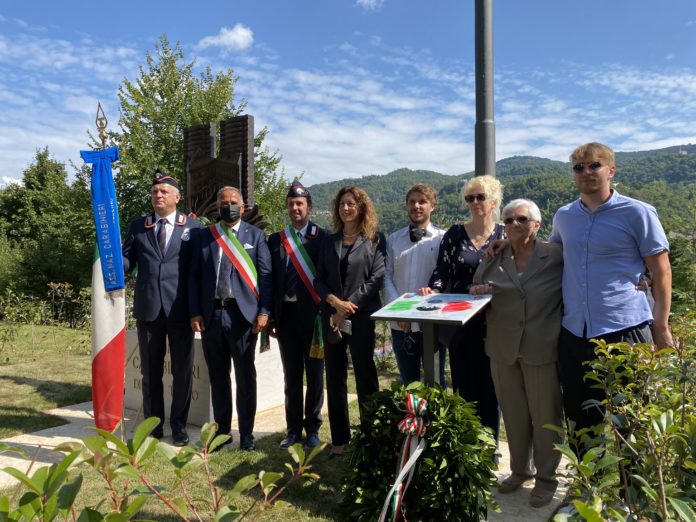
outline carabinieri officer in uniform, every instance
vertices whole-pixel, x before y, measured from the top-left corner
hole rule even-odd
[[[181,447],[189,443],[186,427],[191,400],[193,376],[193,333],[189,327],[187,304],[187,276],[193,239],[202,227],[199,221],[191,219],[175,208],[181,197],[177,180],[157,169],[151,189],[153,213],[136,219],[130,224],[122,249],[125,274],[138,268],[135,291],[134,308],[139,345],[144,417],[158,417],[162,422],[151,433],[156,438],[162,438],[165,415],[163,382],[164,362],[168,337],[173,387],[170,420],[173,444]]]
[[[280,443],[280,448],[287,448],[302,440],[303,428],[306,433],[305,446],[312,448],[320,444],[318,432],[322,422],[321,409],[323,405],[323,380],[324,362],[320,319],[318,315],[320,299],[313,287],[321,241],[325,234],[324,230],[309,220],[312,204],[311,193],[298,181],[293,181],[286,198],[286,205],[290,223],[285,229],[270,236],[268,242],[273,264],[274,302],[271,325],[271,331],[278,339],[285,377],[285,406],[287,435]],[[303,401],[303,378],[305,374],[307,389]]]

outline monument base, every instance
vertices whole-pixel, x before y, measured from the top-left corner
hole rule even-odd
[[[255,360],[257,372],[257,410],[260,411],[284,404],[284,378],[280,353],[277,340],[270,337],[270,350],[260,353],[260,343],[257,341]],[[194,341],[193,383],[191,404],[188,420],[189,424],[200,426],[213,420],[208,369],[203,353],[200,335],[196,334]],[[135,422],[139,423],[143,420],[142,405],[142,377],[140,371],[140,357],[136,330],[128,330],[126,336],[126,366],[124,408],[137,412]],[[172,393],[172,381],[170,357],[168,350],[165,358],[163,379],[165,407],[165,415],[170,412]],[[231,372],[233,404],[235,404],[236,385],[234,371]],[[233,419],[237,417],[236,407],[233,413]],[[164,424],[168,427],[168,416]]]

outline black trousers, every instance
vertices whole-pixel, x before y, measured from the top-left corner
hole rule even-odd
[[[252,434],[257,406],[257,378],[255,364],[255,348],[257,335],[252,334],[252,325],[245,319],[235,302],[225,307],[215,307],[210,323],[202,333],[203,350],[209,373],[214,419],[218,426],[218,434],[230,434],[233,409],[230,371],[233,362],[236,382],[235,400],[238,413],[239,433],[243,436]]]
[[[605,410],[597,407],[583,408],[583,402],[592,399],[599,401],[605,399],[603,391],[592,387],[593,383],[584,381],[585,373],[590,369],[583,363],[597,359],[594,352],[596,345],[586,338],[576,336],[564,328],[561,328],[558,357],[559,375],[562,391],[564,409],[566,421],[573,420],[575,424],[575,429],[591,428],[604,422]],[[648,322],[636,326],[602,335],[597,339],[602,339],[609,343],[617,343],[622,342],[635,343],[652,342],[652,334]]]
[[[329,418],[332,443],[336,445],[344,445],[350,441],[350,423],[348,410],[347,389],[347,373],[348,363],[347,350],[349,350],[354,371],[359,404],[362,412],[362,408],[371,394],[377,392],[379,388],[376,367],[374,362],[375,330],[375,324],[369,318],[369,314],[359,312],[351,316],[352,326],[352,335],[343,334],[343,338],[337,343],[329,343],[326,335],[329,327],[324,320],[326,379]]]
[[[170,413],[170,424],[172,432],[176,433],[186,427],[191,400],[193,377],[193,332],[188,321],[170,321],[162,311],[154,321],[140,321],[136,323],[139,346],[144,418],[155,417],[165,420],[164,393],[162,380],[164,373],[164,359],[167,347],[167,337],[169,341],[172,381],[172,399]]]
[[[496,442],[499,435],[500,413],[491,372],[490,359],[485,352],[485,345],[486,327],[484,314],[477,314],[468,322],[456,330],[449,344],[450,364],[453,391],[467,401],[476,403],[476,411],[483,425],[493,430]]]
[[[284,374],[285,410],[287,431],[301,436],[303,427],[307,433],[318,433],[322,423],[321,409],[324,401],[323,386],[324,359],[313,358],[309,357],[313,333],[313,322],[311,327],[307,328],[308,322],[305,316],[309,311],[304,309],[296,302],[283,302],[282,307],[282,314],[279,322],[276,326]],[[306,372],[307,387],[303,406],[303,377]]]

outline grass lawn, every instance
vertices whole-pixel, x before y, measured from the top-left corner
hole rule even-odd
[[[3,341],[0,345],[0,439],[20,433],[32,432],[64,424],[65,420],[43,412],[60,406],[85,402],[91,399],[91,343],[89,330],[29,325],[12,325],[0,323]]]
[[[43,413],[44,410],[90,400],[91,360],[90,331],[26,325],[12,326],[0,324],[7,338],[7,328],[16,328],[12,341],[0,345],[0,439],[19,433],[28,433],[65,423],[62,419]],[[341,504],[340,483],[349,459],[329,459],[327,450],[313,461],[313,470],[321,476],[317,482],[294,483],[282,496],[292,506],[264,513],[260,520],[279,521],[312,520],[350,520],[350,514]],[[280,433],[257,441],[257,452],[228,451],[217,453],[211,459],[212,471],[216,484],[227,491],[242,477],[262,470],[288,473],[283,464],[293,461],[286,450],[279,449],[278,445],[284,434]],[[82,467],[84,481],[76,506],[94,506],[107,495],[102,479],[88,467]],[[157,454],[146,472],[153,482],[166,487],[174,483],[174,475],[169,464]],[[388,388],[394,380],[398,380],[398,371],[392,354],[377,362],[381,388]],[[139,514],[138,518],[161,520],[177,520],[162,503],[152,498]],[[194,498],[208,499],[209,495],[203,471],[195,471],[186,482]],[[250,495],[241,499],[238,507],[245,510],[256,498]],[[327,420],[319,433],[322,440],[331,441]],[[357,401],[350,404],[350,415],[353,422],[358,420]],[[349,391],[355,394],[355,383],[352,373],[348,380]],[[213,518],[208,511],[204,519]]]

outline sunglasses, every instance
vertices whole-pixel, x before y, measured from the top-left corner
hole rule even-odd
[[[523,225],[527,224],[530,220],[530,218],[526,216],[519,216],[515,217],[509,217],[504,219],[503,222],[506,225],[510,225],[514,223],[515,221],[521,225]]]
[[[465,194],[464,199],[466,203],[472,203],[475,201],[482,202],[486,200],[487,196],[484,194],[472,194],[470,195],[466,195]]]
[[[598,170],[604,165],[598,162],[592,162],[594,163],[587,164],[583,163],[579,163],[575,164],[572,168],[575,173],[583,173],[586,167],[590,169],[593,173]]]

